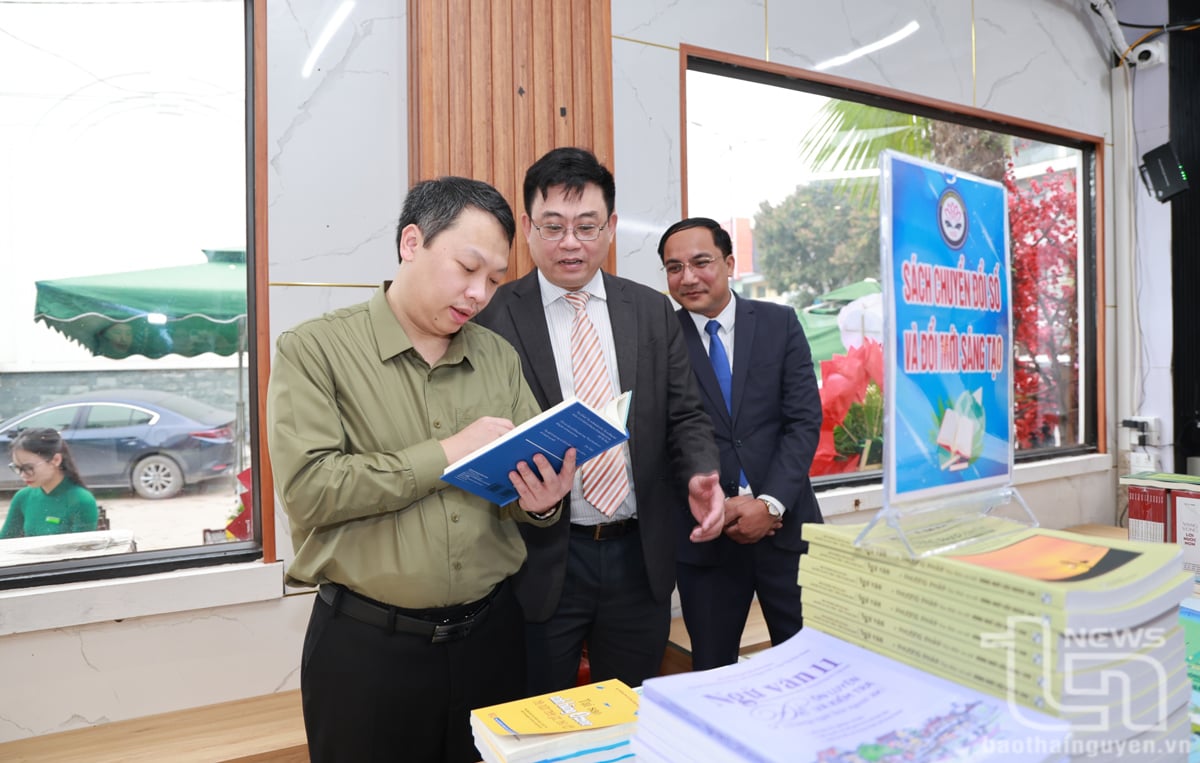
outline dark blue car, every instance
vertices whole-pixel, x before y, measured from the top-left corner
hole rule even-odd
[[[64,397],[0,422],[0,446],[5,447],[22,429],[48,427],[60,430],[88,487],[130,489],[146,499],[172,498],[185,486],[231,473],[236,463],[234,414],[170,392],[136,389],[99,391]],[[6,469],[0,477],[0,489],[16,490],[24,484]]]

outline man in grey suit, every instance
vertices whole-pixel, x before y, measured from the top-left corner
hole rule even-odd
[[[491,303],[475,320],[507,338],[519,352],[527,382],[544,409],[572,395],[583,397],[581,383],[590,368],[613,394],[632,389],[628,444],[623,447],[605,500],[589,492],[590,464],[582,468],[568,502],[566,521],[523,534],[529,552],[513,586],[526,613],[530,694],[556,691],[574,685],[585,640],[593,681],[617,678],[634,687],[658,673],[670,628],[670,598],[675,582],[675,539],[683,527],[695,543],[719,538],[724,522],[724,497],[717,480],[718,458],[711,423],[700,402],[679,322],[668,299],[654,289],[600,271],[616,231],[615,184],[611,173],[586,149],[558,148],[541,157],[525,174],[522,225],[537,270],[499,288]],[[578,356],[584,344],[596,350],[596,363],[585,365]],[[588,324],[584,341],[580,324]]]

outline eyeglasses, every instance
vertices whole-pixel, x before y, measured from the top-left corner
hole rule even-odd
[[[664,268],[669,275],[674,276],[681,275],[685,269],[689,269],[698,274],[706,271],[716,262],[716,258],[706,256],[697,258],[688,263],[673,261],[665,264]]]
[[[593,241],[598,239],[601,232],[607,227],[607,223],[601,225],[589,223],[569,227],[554,223],[548,223],[540,226],[533,224],[540,238],[547,241],[559,241],[564,239],[570,230],[578,241]]]
[[[19,475],[24,476],[32,476],[39,463],[47,463],[43,461],[30,464],[21,464],[9,463],[9,468]]]

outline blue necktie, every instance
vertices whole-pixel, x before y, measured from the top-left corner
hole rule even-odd
[[[718,335],[720,324],[717,320],[713,319],[706,324],[705,329],[710,338],[709,349],[709,358],[720,387],[727,409],[731,414],[731,364],[723,344]]]
[[[705,324],[705,331],[710,336],[709,351],[709,358],[720,387],[727,409],[731,414],[731,364],[723,344],[718,335],[720,323],[714,319]],[[739,471],[739,484],[744,487],[749,484],[743,472]]]

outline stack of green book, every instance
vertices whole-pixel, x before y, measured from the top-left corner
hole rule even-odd
[[[1178,604],[1192,592],[1192,575],[1182,569],[1178,546],[1082,536],[1068,532],[1020,526],[1002,519],[982,517],[962,523],[921,528],[909,540],[920,547],[952,550],[914,559],[899,541],[878,541],[859,547],[855,542],[863,526],[804,525],[804,538],[811,544],[799,567],[805,624],[940,676],[1069,721],[1077,739],[1107,740],[1156,739],[1168,743],[1187,733],[1188,682]]]

